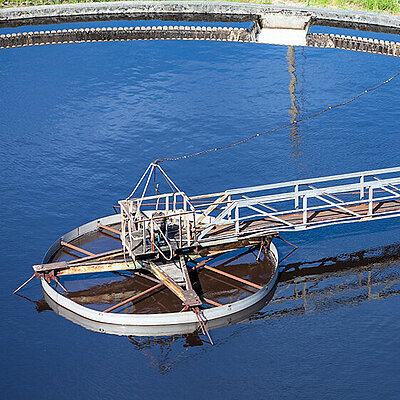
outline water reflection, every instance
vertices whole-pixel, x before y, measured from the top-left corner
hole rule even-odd
[[[398,267],[400,258],[400,243],[395,243],[391,245],[314,260],[286,264],[283,268],[273,298],[268,305],[228,331],[223,330],[214,334],[218,336],[215,341],[218,347],[229,341],[251,323],[265,324],[274,319],[293,316],[297,316],[313,312],[328,312],[337,308],[357,305],[363,302],[381,299],[391,296],[397,296],[400,292],[400,272]],[[129,343],[143,356],[162,374],[168,373],[175,365],[190,358],[197,357],[205,351],[211,351],[214,347],[209,345],[205,338],[196,333],[188,335],[179,335],[167,337],[128,337]],[[38,313],[50,310],[44,299],[35,300],[19,295],[27,300],[34,303]]]
[[[28,297],[22,295],[18,293],[14,293],[15,295],[32,303],[35,304],[35,308],[38,313],[40,313],[44,311],[52,311],[50,307],[44,298],[42,298],[38,300],[34,300]]]
[[[129,337],[129,341],[135,348],[139,352],[148,359],[151,364],[158,370],[160,374],[166,374],[180,361],[185,358],[193,356],[193,349],[189,352],[189,348],[200,347],[199,351],[205,351],[208,346],[200,336],[196,332],[191,334],[168,337]]]
[[[341,307],[358,304],[365,301],[383,299],[400,293],[400,273],[398,268],[400,256],[400,246],[398,243],[376,249],[364,250],[349,254],[344,254],[334,257],[329,257],[314,261],[289,264],[283,270],[274,298],[263,311],[251,317],[251,321],[301,314],[314,311],[327,311]]]
[[[400,258],[400,244],[394,244],[389,246],[361,251],[318,260],[289,264],[284,267],[272,301],[262,311],[255,314],[246,321],[215,341],[217,346],[221,346],[241,332],[244,326],[253,323],[264,324],[273,319],[301,315],[312,312],[328,312],[337,308],[357,305],[365,301],[370,301],[400,294],[400,275],[398,266]],[[212,351],[214,347],[205,345],[201,338],[197,335],[157,338],[130,338],[130,342],[136,350],[146,357],[161,374],[165,374],[177,364],[188,358],[198,357],[203,351]]]
[[[298,124],[295,121],[297,120],[300,113],[300,107],[298,103],[296,89],[298,82],[296,74],[296,63],[295,65],[296,58],[295,53],[296,51],[294,46],[288,46],[286,59],[288,64],[288,69],[290,76],[289,91],[291,103],[291,107],[289,110],[290,122],[292,123],[290,137],[290,141],[292,144],[292,151],[291,155],[297,162],[300,158],[302,153],[301,142],[301,135]]]

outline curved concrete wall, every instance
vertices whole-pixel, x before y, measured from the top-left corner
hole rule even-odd
[[[381,32],[400,34],[400,16],[395,16],[356,11],[310,8],[304,8],[225,2],[147,1],[122,1],[119,2],[70,4],[59,5],[10,8],[0,9],[0,27],[10,27],[27,25],[50,24],[81,21],[128,19],[137,20],[155,20],[208,21],[234,21],[238,22],[253,21],[268,21],[268,25],[273,25],[274,17],[280,22],[282,18],[297,19],[311,18],[312,24]]]

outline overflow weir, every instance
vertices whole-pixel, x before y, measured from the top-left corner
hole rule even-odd
[[[130,27],[118,28],[71,29],[28,32],[0,35],[0,49],[40,45],[111,41],[154,40],[198,40],[240,42],[294,46],[304,46],[342,49],[400,57],[400,42],[331,34],[313,33],[308,32],[313,25],[327,26],[396,34],[400,34],[400,18],[396,16],[382,15],[365,12],[320,9],[217,2],[174,2],[170,1],[150,2],[121,2],[73,4],[0,9],[0,28],[6,28],[30,25],[117,20],[155,20],[178,21],[232,22],[251,23],[251,28],[242,29],[225,27],[185,26]]]

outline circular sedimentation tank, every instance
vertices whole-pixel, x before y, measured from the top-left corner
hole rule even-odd
[[[123,272],[96,274],[74,275],[72,280],[51,284],[42,276],[41,281],[46,301],[56,313],[84,327],[95,331],[120,335],[157,336],[192,333],[201,329],[197,314],[190,310],[182,310],[182,301],[165,287],[130,303],[119,312],[104,312],[112,305],[131,296],[147,290],[155,285],[150,275],[145,271],[135,272],[127,270]],[[263,259],[257,260],[257,254],[249,249],[233,254],[225,254],[222,260],[214,259],[212,263],[213,267],[227,271],[260,287],[256,288],[216,274],[211,271],[197,269],[195,264],[189,271],[193,286],[202,297],[208,300],[200,309],[200,315],[209,330],[218,328],[244,320],[257,311],[264,307],[272,296],[278,276],[278,251],[272,242]],[[64,235],[52,245],[44,257],[43,264],[73,260],[77,258],[79,253],[72,246],[94,253],[122,250],[117,236],[99,228],[99,224],[115,230],[119,230],[121,215],[115,214],[85,224]],[[108,259],[121,258],[120,253]],[[69,293],[64,293],[65,286]]]
[[[101,275],[94,273],[82,275],[78,278],[57,281],[48,276],[40,277],[46,301],[55,312],[82,326],[95,331],[121,335],[156,336],[191,333],[202,329],[204,325],[210,330],[229,325],[244,319],[264,307],[273,294],[278,277],[278,251],[271,241],[262,261],[252,252],[253,248],[242,249],[242,253],[225,254],[222,259],[212,259],[212,267],[223,270],[228,266],[240,280],[253,282],[256,286],[234,283],[227,277],[217,276],[211,271],[198,268],[189,261],[188,269],[195,291],[204,301],[197,311],[182,308],[182,301],[165,287],[150,291],[156,282],[146,270],[111,271]],[[227,3],[189,2],[108,2],[4,9],[0,11],[0,27],[10,27],[83,21],[130,20],[143,20],[147,19],[197,21],[254,22],[250,29],[171,26],[167,27],[104,28],[29,32],[0,35],[0,48],[20,47],[37,45],[122,40],[143,40],[170,39],[259,42],[260,30],[268,28],[276,18],[284,24],[293,21],[306,21],[304,44],[308,46],[334,48],[396,56],[400,56],[400,43],[332,34],[308,34],[308,28],[312,25],[319,25],[398,34],[400,30],[400,18],[364,12]],[[122,248],[117,233],[121,227],[121,215],[115,214],[85,224],[64,235],[52,245],[44,257],[43,264],[59,262],[69,262],[78,256],[80,249],[85,249],[87,255],[121,250],[117,255],[108,256],[106,260],[126,261],[125,253],[121,259]],[[111,312],[112,305],[128,297],[133,297],[148,290],[150,294],[124,304],[118,312]],[[102,229],[98,225],[108,227],[112,230]]]

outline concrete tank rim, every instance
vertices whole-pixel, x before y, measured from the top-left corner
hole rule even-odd
[[[277,13],[289,15],[310,15],[315,23],[321,25],[334,26],[342,24],[347,26],[352,25],[355,29],[370,27],[381,27],[383,32],[386,29],[400,34],[400,16],[387,14],[379,14],[371,12],[358,10],[343,10],[326,8],[268,5],[246,3],[195,1],[191,2],[183,1],[119,1],[113,2],[76,3],[22,7],[12,7],[0,9],[0,22],[2,27],[11,27],[15,21],[19,21],[21,26],[30,25],[37,19],[49,18],[71,18],[90,16],[95,16],[107,18],[118,17],[118,13],[130,16],[147,14],[159,16],[171,14],[177,15],[198,14],[237,16],[260,17],[264,15]]]

